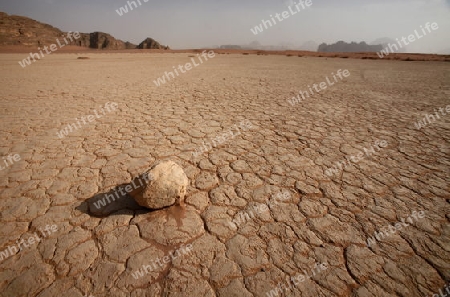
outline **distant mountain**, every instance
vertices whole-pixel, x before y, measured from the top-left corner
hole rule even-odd
[[[45,24],[29,18],[21,16],[9,15],[0,11],[0,46],[19,45],[33,47],[41,47],[41,46],[54,44],[58,38],[64,44],[63,38],[68,35],[59,29],[47,24]],[[138,46],[129,42],[124,42],[115,38],[109,34],[101,32],[95,32],[91,33],[80,33],[80,38],[76,39],[72,41],[68,40],[68,44],[71,45],[96,49],[120,50],[125,49],[147,48],[164,49],[168,49],[168,46],[163,46],[151,38],[147,38]]]
[[[239,45],[222,45],[221,44],[220,49],[241,49],[243,48]]]
[[[384,48],[388,46],[390,44],[397,44],[397,43],[394,39],[386,37],[382,37],[384,38],[379,38],[369,44],[374,45],[382,45],[383,47]],[[403,44],[401,49],[399,46],[399,50],[395,52],[399,53],[403,53],[407,52],[407,46],[406,48]]]
[[[281,42],[276,46],[274,47],[276,47],[280,50],[293,50],[298,48],[299,47],[294,44],[290,42]]]
[[[386,45],[390,43],[396,43],[396,41],[394,39],[386,37],[381,37],[383,38],[379,38],[370,43],[372,45]]]
[[[225,49],[234,49],[257,50],[278,51],[293,50],[316,51],[318,44],[313,41],[309,41],[299,46],[291,43],[280,43],[277,45],[263,45],[257,41],[253,41],[246,45],[223,45],[218,48]]]
[[[308,41],[304,43],[299,47],[299,50],[310,51],[317,51],[319,44],[314,41]]]
[[[369,45],[365,42],[356,43],[356,42],[347,43],[343,41],[339,41],[336,43],[328,45],[325,43],[320,44],[317,51],[320,52],[377,52],[384,48],[383,47],[382,45]]]
[[[260,49],[262,47],[261,43],[257,41],[255,41],[251,42],[248,46],[249,48],[254,49]]]

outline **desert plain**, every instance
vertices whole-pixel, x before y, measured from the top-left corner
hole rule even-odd
[[[24,68],[18,64],[27,54],[0,54],[0,91],[0,166],[0,219],[1,227],[0,296],[119,296],[218,296],[222,297],[281,296],[432,296],[446,290],[450,277],[450,114],[445,110],[450,104],[450,66],[448,62],[343,59],[339,58],[222,54],[158,87],[152,81],[192,59],[194,53],[87,53],[52,54]],[[189,179],[184,209],[179,206],[153,211],[137,206],[128,196],[94,214],[90,202],[94,197],[131,181],[155,163],[163,160],[172,160],[182,166]],[[310,86],[323,82],[340,69],[349,71],[349,76],[293,105],[287,101]],[[117,106],[60,138],[57,132],[99,110],[108,103]],[[386,143],[355,162],[350,158],[370,149],[381,142]],[[174,257],[169,254],[188,245],[193,249]],[[212,140],[231,131],[235,132],[214,145]],[[40,236],[46,226],[56,226],[56,231]],[[416,122],[435,117],[418,130]],[[238,129],[242,123],[247,123],[246,129]],[[325,174],[331,168],[335,168],[334,174]],[[151,269],[142,270],[143,265],[151,265]],[[22,241],[21,250],[13,248]]]

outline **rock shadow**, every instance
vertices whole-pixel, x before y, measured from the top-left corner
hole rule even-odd
[[[107,192],[99,193],[96,194],[92,197],[82,202],[76,209],[93,217],[105,217],[118,211],[124,209],[144,211],[145,213],[154,211],[141,206],[137,204],[133,197],[143,195],[144,188],[148,184],[149,180],[147,173],[145,173],[136,177],[129,183],[119,185]]]

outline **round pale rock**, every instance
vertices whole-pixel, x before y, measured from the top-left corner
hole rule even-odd
[[[135,196],[134,198],[138,204],[144,207],[152,209],[160,209],[171,205],[184,203],[184,198],[188,184],[188,179],[182,167],[172,161],[164,161],[155,165],[147,172],[149,181],[145,187],[142,195]]]

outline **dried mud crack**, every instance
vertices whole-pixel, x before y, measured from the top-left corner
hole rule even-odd
[[[433,296],[450,281],[450,184],[450,115],[444,115],[418,130],[414,125],[428,113],[449,105],[449,64],[442,62],[413,62],[250,55],[219,55],[190,73],[157,88],[151,81],[172,66],[188,62],[189,54],[89,54],[89,68],[70,54],[52,55],[24,70],[16,64],[22,55],[1,54],[0,157],[17,154],[21,159],[0,171],[0,296],[142,296],[266,296],[278,288],[278,296]],[[130,182],[160,160],[173,160],[182,167],[189,180],[183,213],[172,208],[150,211],[125,198],[98,217],[89,212],[88,200]],[[324,75],[347,68],[351,75],[328,89],[293,105],[287,101],[309,84],[322,81]],[[117,108],[60,139],[57,134],[67,125],[109,103],[117,102]],[[23,242],[48,225],[57,225],[57,231],[25,247]],[[192,251],[171,258],[170,252],[192,244]],[[134,278],[143,265],[153,265],[153,270]],[[373,147],[376,141],[386,141],[386,146]],[[351,157],[361,153],[363,158],[356,163]],[[10,254],[22,239],[21,250]],[[327,263],[327,268],[314,270],[320,263]],[[298,280],[301,274],[308,275],[303,282]]]

